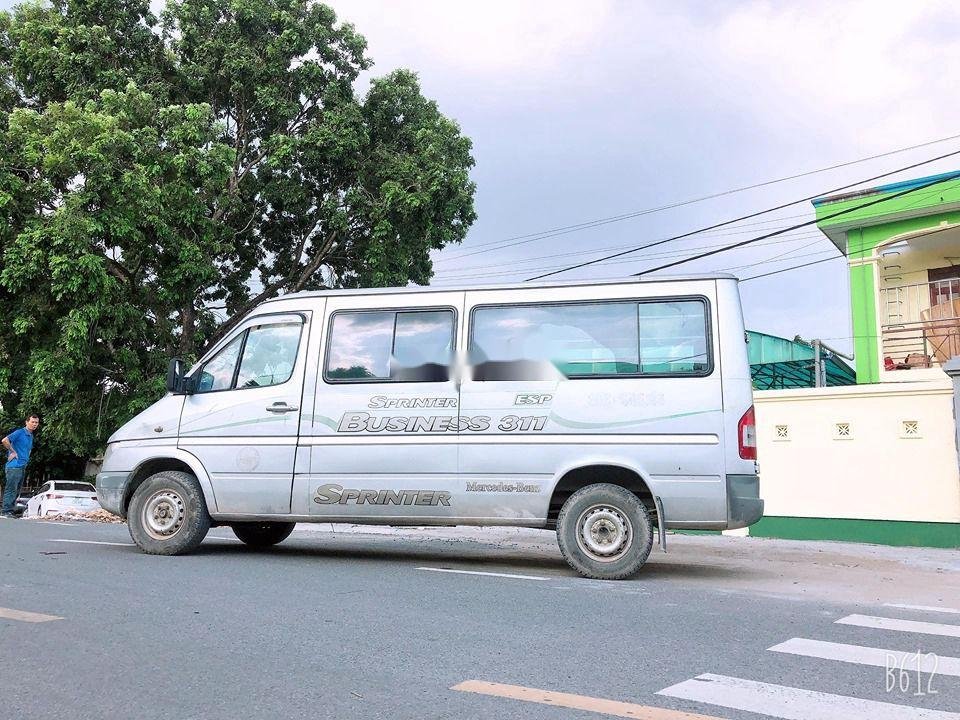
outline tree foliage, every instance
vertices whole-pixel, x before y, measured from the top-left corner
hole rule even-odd
[[[471,141],[422,94],[416,74],[402,69],[373,80],[364,96],[355,92],[359,74],[371,67],[363,37],[325,6],[308,0],[171,0],[160,18],[151,15],[148,0],[55,0],[51,3],[25,3],[0,16],[0,397],[8,425],[29,408],[42,411],[48,447],[83,457],[96,453],[109,431],[160,395],[163,365],[170,356],[195,357],[257,303],[276,294],[310,289],[427,283],[432,273],[429,251],[461,240],[474,219]]]

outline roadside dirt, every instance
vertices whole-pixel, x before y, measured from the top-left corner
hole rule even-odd
[[[44,517],[34,516],[25,516],[21,519],[28,520],[59,521],[91,522],[97,523],[123,524],[125,520],[102,509],[84,512],[78,511],[69,511],[55,515],[48,515]]]
[[[729,592],[767,594],[795,599],[875,604],[894,603],[960,608],[960,551],[939,549],[894,547],[849,543],[800,541],[713,535],[696,536],[668,534],[666,554],[655,545],[647,563],[636,577],[637,581],[675,580]],[[485,562],[507,562],[525,558],[538,561],[556,560],[558,569],[565,569],[557,547],[555,533],[550,531],[510,528],[398,528],[348,525],[300,524],[297,530],[340,535],[371,535],[410,541],[454,543],[464,550],[464,560],[472,561],[481,556]]]

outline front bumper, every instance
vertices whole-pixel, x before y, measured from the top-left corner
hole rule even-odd
[[[125,516],[121,510],[125,489],[130,476],[130,472],[104,472],[97,475],[96,480],[97,498],[101,506],[106,510],[116,515]]]
[[[759,475],[726,475],[727,491],[727,529],[737,529],[746,527],[755,523],[763,517],[764,502],[759,495]]]

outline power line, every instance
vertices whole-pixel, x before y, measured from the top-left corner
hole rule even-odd
[[[740,270],[776,262],[784,259],[796,252],[800,251],[818,244],[822,241],[823,235],[815,241],[807,244],[765,259],[740,265],[723,268],[718,272],[729,272],[735,270]],[[792,260],[819,255],[827,252],[834,253],[837,249],[831,245],[830,249],[825,249],[801,255],[798,255],[788,258]]]
[[[952,152],[909,165],[862,180],[776,206],[702,228],[617,253],[574,265],[563,269],[541,274],[527,279],[527,281],[537,280],[625,255],[669,242],[671,242],[710,230],[734,224],[738,222],[813,200],[831,194],[909,170],[960,154],[960,149]],[[802,227],[812,223],[803,223],[792,227]],[[761,239],[770,236],[765,234]],[[783,231],[789,231],[791,227]]]
[[[551,258],[572,255],[582,255],[610,250],[616,250],[631,247],[632,243],[621,244],[613,246],[583,250],[562,254],[549,253],[545,255],[534,255],[517,261]],[[744,223],[736,225],[737,228],[748,228],[774,224],[783,220],[788,220],[800,217],[808,217],[810,213],[797,213],[797,214],[782,216],[752,223]],[[435,265],[460,261],[464,256],[455,256],[451,257],[439,257],[433,261]],[[721,236],[751,232],[750,230],[740,229],[728,232],[705,232],[704,235]],[[476,267],[488,267],[486,266],[472,266]]]
[[[635,274],[637,276],[665,269],[748,245],[780,234],[805,227],[838,217],[923,190],[942,183],[955,180],[960,177],[960,172],[953,172],[924,184],[873,200],[818,218],[769,233],[754,238],[729,245],[723,248],[707,251],[694,256],[655,267]]]
[[[451,280],[457,278],[468,279],[476,277],[486,277],[519,274],[527,271],[517,266],[551,259],[587,255],[599,251],[615,251],[631,247],[631,244],[621,244],[608,247],[562,253],[554,253],[517,259],[510,262],[511,270],[506,270],[501,262],[477,266],[469,266],[452,270],[454,274],[439,276],[436,279]],[[621,261],[626,264],[631,264],[661,257],[677,257],[693,251],[710,249],[724,246],[715,244],[653,253],[640,258]],[[779,239],[759,243],[763,246],[793,242],[810,237],[824,237],[816,230],[812,232],[804,231],[792,236],[787,232]],[[801,217],[809,217],[811,213],[801,213],[748,223],[744,223],[733,226],[739,228],[748,228],[766,226],[785,220]],[[719,237],[747,234],[753,230],[736,229],[727,231],[717,230],[702,233],[703,236]],[[933,193],[921,195],[908,207],[913,207],[927,199]],[[554,270],[564,266],[560,264],[535,268],[540,271]],[[475,271],[495,268],[497,272],[487,273],[479,273]],[[607,264],[613,261],[606,261],[597,264]],[[764,229],[783,229],[780,227]],[[788,254],[797,251],[791,249]],[[446,272],[441,269],[439,273]]]
[[[465,279],[516,274],[539,270],[546,270],[562,268],[564,264],[534,268],[513,267],[522,264],[577,255],[589,254],[593,250],[542,256],[517,260],[510,263],[512,269],[505,269],[503,262],[452,270],[445,274],[441,271],[433,278],[436,280]],[[648,261],[652,259],[676,257],[682,256],[692,251],[715,248],[725,246],[722,244],[714,244],[656,253],[626,260],[621,263],[634,263]],[[790,236],[786,235],[768,243],[761,243],[762,247],[786,243],[797,242],[814,237],[823,238],[822,233],[816,231],[800,233]],[[723,233],[720,235],[744,235],[744,231],[734,233]],[[612,264],[612,260],[599,265]],[[628,247],[621,244],[618,248]],[[615,246],[607,249],[619,249]],[[476,272],[484,270],[493,272]]]
[[[500,240],[479,244],[475,247],[481,248],[450,259],[460,259],[474,255],[580,231],[663,211],[677,208],[781,183],[910,151],[960,138],[960,134],[950,136],[869,156],[787,176],[672,203],[664,205],[564,226],[527,234],[513,236]]]
[[[846,256],[836,256],[786,268],[741,279],[741,283],[746,282],[764,277],[807,267],[832,260],[839,260],[844,258]]]
[[[510,269],[502,268],[498,270],[490,270],[482,272],[471,272],[437,276],[433,280],[442,282],[463,281],[493,277],[506,278],[531,271],[531,268],[522,268]],[[625,265],[649,261],[651,257],[646,256],[639,258],[629,258],[624,260],[599,263],[598,266],[614,266],[621,267]],[[808,233],[776,242],[801,242],[812,237],[823,238],[822,234],[818,233]],[[653,257],[679,257],[690,250],[679,252],[667,253]],[[560,268],[564,265],[553,265],[539,268],[539,270],[547,270]],[[788,251],[793,252],[803,247]],[[620,276],[623,276],[625,271],[621,271]],[[766,247],[766,243],[761,245]]]
[[[832,260],[846,258],[850,256],[848,254],[838,256],[824,259],[796,266],[793,266],[741,279],[741,283],[802,268]],[[941,227],[921,234],[913,235],[905,239],[914,240],[940,233],[958,229],[956,225],[946,227]],[[821,338],[825,340],[830,339],[839,339],[837,338]]]

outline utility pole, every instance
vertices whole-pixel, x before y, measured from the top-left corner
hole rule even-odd
[[[826,386],[826,378],[825,365],[822,352],[820,340],[815,339],[811,342],[814,353],[814,387],[819,388]]]
[[[819,339],[814,339],[809,342],[804,341],[799,335],[794,338],[794,341],[809,345],[813,349],[814,355],[813,367],[814,375],[814,387],[820,388],[827,386],[827,364],[830,357],[837,356],[853,361],[853,357],[840,352],[829,346]]]

